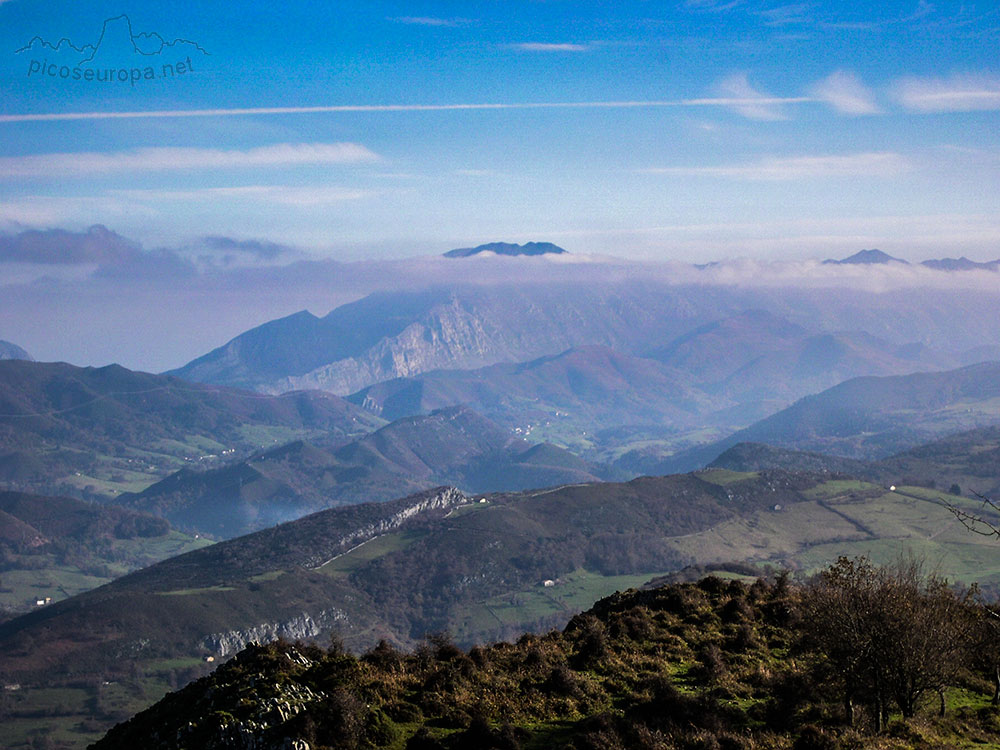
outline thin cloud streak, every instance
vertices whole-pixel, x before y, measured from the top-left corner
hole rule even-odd
[[[391,21],[404,24],[434,27],[454,27],[470,23],[469,19],[457,18],[423,17],[405,16],[400,17],[395,17],[388,19]]]
[[[870,152],[857,154],[766,158],[752,164],[693,167],[669,167],[643,169],[640,173],[709,177],[757,181],[790,181],[802,179],[834,177],[890,177],[912,169],[911,164],[904,156],[894,152]]]
[[[896,88],[896,97],[903,106],[912,111],[923,113],[961,112],[1000,109],[1000,78],[994,76],[965,74],[952,76],[948,78],[907,78],[900,81]]]
[[[739,114],[749,119],[771,121],[788,119],[779,106],[785,102],[775,100],[775,98],[756,89],[750,84],[746,73],[735,73],[719,83],[717,89],[720,93],[728,96],[732,102],[728,106]]]
[[[54,153],[12,157],[0,157],[0,177],[28,177],[57,174],[81,174],[191,169],[251,168],[372,162],[379,160],[379,156],[359,143],[332,143],[276,144],[244,150],[229,150],[181,147],[151,147],[119,152]]]
[[[492,110],[655,108],[682,107],[755,107],[816,102],[814,97],[725,96],[672,100],[545,102],[507,103],[479,103],[412,105],[344,105],[301,107],[275,107],[185,110],[160,110],[138,111],[14,114],[0,115],[0,123],[41,121],[91,120],[150,118],[169,118],[334,113],[425,112],[441,111]]]
[[[375,195],[373,191],[333,186],[293,186],[271,185],[214,187],[185,190],[113,190],[109,194],[131,200],[148,202],[171,201],[215,201],[219,200],[250,201],[256,204],[269,202],[289,206],[321,206],[346,201],[363,199]]]
[[[511,47],[518,50],[533,52],[580,52],[587,51],[590,46],[576,43],[552,43],[527,42],[512,44]]]
[[[765,19],[765,23],[770,26],[779,26],[793,24],[800,24],[809,23],[811,20],[807,14],[812,6],[808,4],[792,4],[759,11],[756,13],[761,17]]]
[[[733,9],[743,4],[744,0],[731,0],[728,2],[716,0],[687,0],[684,5],[688,10],[713,13],[722,13]]]

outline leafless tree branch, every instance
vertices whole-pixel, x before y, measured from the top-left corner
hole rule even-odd
[[[980,501],[980,513],[974,512],[960,508],[952,503],[944,502],[946,507],[967,530],[982,536],[1000,538],[1000,506],[990,498],[977,492],[972,492]],[[993,518],[987,518],[981,511],[992,511]]]

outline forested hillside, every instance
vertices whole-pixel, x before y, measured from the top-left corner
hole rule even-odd
[[[754,582],[707,577],[696,584],[676,584],[613,595],[572,619],[562,632],[523,636],[514,642],[461,650],[444,635],[430,635],[416,651],[405,655],[383,641],[357,659],[336,643],[329,648],[283,642],[248,648],[225,666],[112,730],[93,750],[273,748],[396,748],[410,750],[516,750],[523,748],[674,750],[839,750],[980,747],[1000,747],[1000,715],[993,704],[996,629],[991,615],[964,590],[955,590],[911,561],[886,569],[846,557],[807,586],[790,586],[785,577]]]

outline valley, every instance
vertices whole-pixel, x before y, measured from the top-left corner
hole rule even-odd
[[[746,289],[696,295],[689,289],[625,282],[584,291],[557,284],[538,290],[443,288],[371,295],[320,318],[304,313],[262,325],[167,375],[11,359],[0,362],[0,474],[11,498],[0,517],[4,551],[0,596],[10,615],[0,623],[0,674],[4,681],[2,742],[26,750],[43,737],[70,749],[98,739],[107,729],[260,642],[337,639],[356,654],[383,642],[403,651],[419,650],[429,633],[446,633],[463,649],[560,628],[603,597],[654,582],[693,580],[707,573],[736,579],[788,575],[801,582],[847,555],[887,564],[916,553],[943,575],[995,597],[1000,585],[994,539],[969,534],[948,508],[970,511],[1000,487],[1000,374],[994,362],[961,366],[973,348],[924,327],[920,344],[906,338],[917,311],[896,299],[878,298],[899,316],[893,328],[840,327],[836,304],[818,320],[797,291],[763,297]],[[88,520],[71,528],[50,522],[74,516]]]
[[[113,506],[100,506],[69,498],[59,498],[0,491],[0,620],[62,600],[102,585],[127,573],[160,561],[210,544],[208,540],[172,529],[164,519]]]
[[[0,0],[0,557],[0,750],[1000,750],[1000,83],[997,3],[686,0],[682,2],[487,2],[187,3]]]
[[[993,563],[995,541],[969,535],[942,503],[975,508],[975,501],[923,487],[887,486],[838,474],[710,469],[690,475],[638,479],[625,484],[589,483],[545,490],[468,496],[443,487],[398,501],[333,509],[165,561],[90,592],[0,626],[5,675],[22,685],[5,730],[16,740],[36,724],[27,715],[55,684],[70,690],[95,678],[124,686],[131,712],[158,698],[180,674],[195,674],[207,657],[226,658],[254,639],[313,638],[333,629],[353,649],[362,650],[383,639],[405,648],[415,645],[423,633],[447,630],[462,644],[474,644],[512,637],[522,631],[558,627],[597,598],[683,569],[757,571],[788,569],[807,575],[844,554],[866,554],[873,560],[890,561],[906,550],[922,551],[944,575],[963,581],[978,581],[987,592],[1000,585],[1000,569]],[[84,688],[78,701],[64,703],[66,725],[103,721],[88,708],[91,692]],[[55,650],[39,651],[33,643],[60,644]]]
[[[42,363],[20,360],[0,360],[0,479],[9,489],[71,495],[103,502],[125,491],[140,489],[184,466],[208,467],[300,437],[323,435],[334,441],[364,434],[382,424],[381,420],[329,394],[314,392],[272,397],[232,389],[189,383],[173,378],[131,371],[117,365],[98,368],[80,368],[64,363]]]

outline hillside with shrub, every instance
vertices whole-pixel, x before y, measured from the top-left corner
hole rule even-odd
[[[407,651],[418,646],[426,633],[449,631],[463,648],[560,626],[602,597],[695,565],[696,570],[726,569],[756,575],[760,570],[788,568],[808,575],[847,553],[886,562],[908,547],[940,562],[942,575],[992,591],[1000,581],[994,540],[968,533],[943,504],[975,511],[980,502],[924,487],[889,487],[831,473],[743,472],[715,469],[690,475],[640,478],[627,483],[594,483],[520,492],[467,496],[453,488],[439,488],[398,500],[340,507],[170,559],[92,591],[0,625],[0,674],[22,685],[0,730],[0,742],[21,750],[42,730],[70,747],[80,747],[116,722],[143,709],[208,666],[206,658],[226,659],[252,641],[339,636],[352,651],[361,652],[382,640]]]
[[[539,748],[570,750],[817,750],[1000,747],[1000,714],[994,702],[995,628],[992,615],[965,589],[956,590],[910,561],[885,569],[845,557],[806,586],[791,585],[783,575],[771,580],[725,580],[717,578],[615,594],[572,619],[564,629],[464,651],[444,635],[431,635],[412,653],[402,653],[383,641],[357,658],[336,642],[329,648],[281,641],[249,648],[217,670],[109,732],[93,750],[273,748],[397,748],[401,750],[513,750]]]

